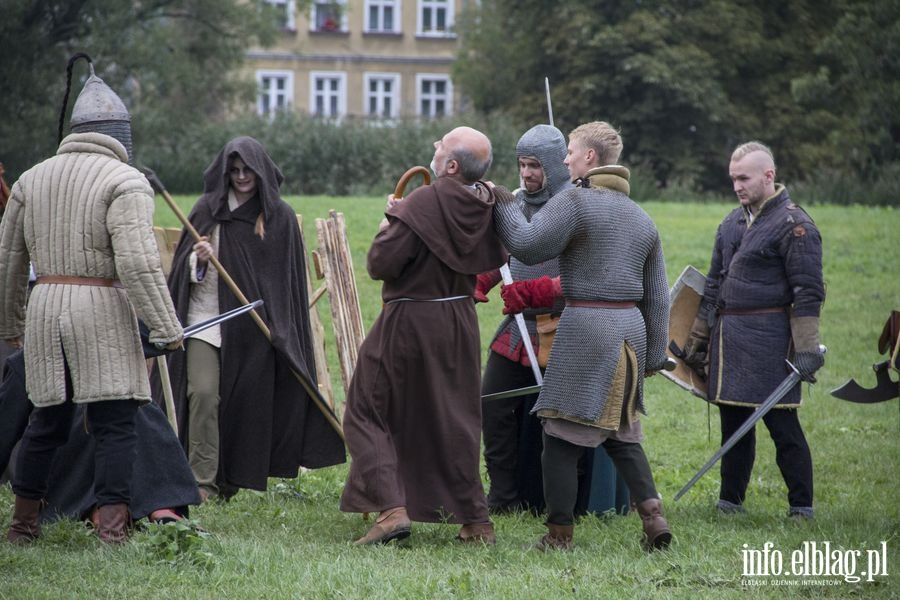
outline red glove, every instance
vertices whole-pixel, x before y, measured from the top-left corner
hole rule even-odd
[[[504,285],[501,289],[501,296],[504,301],[503,314],[511,314],[520,313],[527,308],[549,308],[553,306],[557,297],[562,295],[560,279],[543,276],[537,279],[516,281],[509,285]]]
[[[473,295],[475,302],[488,302],[487,293],[501,280],[499,270],[494,270],[494,271],[478,274],[476,280],[476,287]]]

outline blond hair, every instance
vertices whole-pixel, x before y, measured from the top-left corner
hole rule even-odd
[[[254,233],[261,239],[265,239],[265,224],[262,209],[256,220],[254,229]]]
[[[602,121],[595,121],[580,125],[569,133],[570,140],[577,140],[589,148],[593,149],[598,154],[598,162],[600,166],[617,164],[623,148],[623,143],[620,134],[609,123]]]
[[[739,161],[749,154],[757,151],[765,153],[771,159],[773,167],[775,166],[775,162],[773,154],[770,148],[764,144],[758,141],[751,141],[738,145],[734,150],[731,157],[731,162]]]

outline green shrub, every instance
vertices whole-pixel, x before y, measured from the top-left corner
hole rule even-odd
[[[433,143],[454,126],[468,125],[484,131],[492,141],[494,148],[494,164],[487,176],[500,184],[516,187],[518,180],[515,155],[515,144],[522,132],[504,119],[469,117],[435,121],[401,120],[389,126],[368,121],[346,120],[340,123],[293,113],[282,113],[271,121],[255,116],[242,117],[224,124],[201,125],[178,147],[144,149],[138,153],[137,163],[152,166],[172,193],[197,194],[202,187],[202,172],[215,155],[228,140],[239,135],[249,135],[260,140],[283,172],[285,181],[281,191],[285,194],[342,196],[349,195],[381,195],[392,191],[397,181],[409,167],[417,165],[428,166],[433,155]]]
[[[857,204],[900,207],[900,161],[882,167],[876,175],[866,178],[848,172],[823,170],[810,179],[790,186],[791,196],[801,204],[821,203],[826,204],[849,205]]]
[[[252,115],[240,117],[224,123],[205,123],[188,132],[184,132],[167,147],[143,148],[136,142],[137,163],[152,167],[172,193],[195,195],[202,189],[202,172],[228,140],[240,135],[251,135],[263,143],[286,177],[282,190],[284,195],[381,196],[391,192],[400,176],[412,165],[429,166],[433,153],[433,142],[455,126],[468,125],[485,132],[493,143],[494,164],[486,177],[511,189],[519,186],[514,144],[527,128],[502,117],[471,115],[438,121],[400,120],[389,125],[365,120],[346,120],[338,122],[292,113],[282,113],[271,120]],[[837,171],[823,171],[807,181],[785,181],[793,198],[802,204],[816,203],[846,205],[854,204],[900,206],[900,163],[892,163],[882,168],[875,177]],[[701,192],[699,178],[688,175],[671,179],[666,187],[660,187],[649,166],[642,164],[626,165],[631,168],[631,196],[638,201],[660,200],[670,202],[720,201],[733,199],[727,183],[727,166],[723,158],[722,187],[718,190]]]

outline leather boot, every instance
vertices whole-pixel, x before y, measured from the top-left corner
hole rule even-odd
[[[656,498],[650,498],[638,504],[637,509],[642,521],[644,535],[643,542],[646,548],[650,551],[664,549],[669,546],[673,538],[667,522],[662,513],[662,508],[661,501]]]
[[[494,528],[491,522],[486,523],[466,524],[462,526],[457,536],[457,540],[464,543],[481,543],[487,545],[495,545],[496,539]]]
[[[542,551],[554,550],[571,551],[574,546],[573,538],[574,534],[574,525],[559,525],[551,523],[547,523],[548,531],[535,545],[535,549]]]
[[[411,522],[406,511],[405,507],[396,507],[381,512],[370,530],[361,538],[355,541],[353,545],[366,545],[385,544],[393,540],[399,540],[404,539],[410,535],[411,531]]]
[[[34,500],[16,496],[12,521],[7,536],[9,542],[15,544],[26,544],[31,542],[41,535],[40,518],[41,500]]]
[[[99,524],[97,529],[99,538],[102,542],[109,544],[121,544],[126,541],[128,533],[127,529],[131,521],[127,503],[118,503],[100,506],[98,510]]]

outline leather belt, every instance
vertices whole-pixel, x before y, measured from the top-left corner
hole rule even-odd
[[[721,309],[718,311],[720,315],[750,315],[772,313],[781,313],[787,311],[788,307],[784,306],[780,307],[769,307],[757,308],[735,309]]]
[[[124,288],[123,284],[119,280],[110,278],[92,277],[53,275],[41,275],[36,278],[35,285],[46,284],[78,285],[85,286]]]
[[[636,307],[636,302],[632,301],[617,302],[597,300],[588,300],[566,299],[566,306],[596,308],[619,309],[628,309]]]
[[[439,298],[419,299],[406,297],[396,298],[386,302],[385,304],[391,304],[399,302],[442,302],[455,301],[473,297],[469,295],[459,295],[457,296]]]

